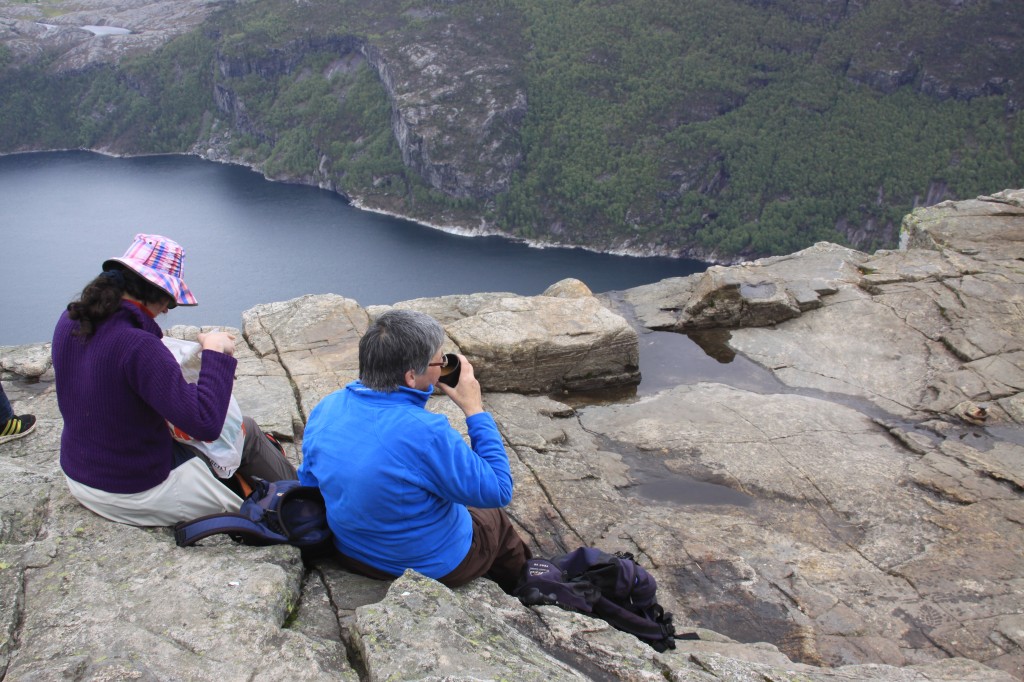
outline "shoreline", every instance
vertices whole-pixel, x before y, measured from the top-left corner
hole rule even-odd
[[[265,181],[313,187],[341,196],[355,209],[408,221],[427,228],[458,236],[471,237],[498,237],[537,249],[577,249],[593,253],[632,258],[663,258],[694,261],[708,265],[734,265],[746,260],[742,258],[724,259],[713,254],[682,254],[659,248],[639,249],[622,248],[604,249],[575,244],[525,239],[493,228],[487,228],[485,221],[481,220],[482,225],[478,228],[433,223],[384,209],[368,206],[361,200],[329,187],[307,182],[271,178],[254,165],[231,158],[221,158],[197,152],[138,153],[127,154],[111,152],[107,150],[87,148],[56,149],[4,152],[0,156],[6,156],[70,152],[86,152],[114,158],[135,158],[165,156],[190,156],[209,162],[242,167],[260,175]]]
[[[636,258],[665,258],[696,261],[709,265],[727,265],[736,263],[722,260],[711,260],[661,251],[654,249],[648,252],[630,249],[599,249],[581,245],[531,240],[508,234],[495,229],[482,228],[471,228],[453,225],[449,226],[431,223],[390,211],[365,205],[358,199],[349,197],[349,204],[360,210],[408,221],[425,227],[458,236],[473,237],[499,237],[537,249],[577,249],[593,253]]]
[[[431,229],[458,236],[473,237],[499,237],[537,249],[578,249],[593,253],[636,258],[663,258],[694,261],[708,265],[734,265],[745,260],[741,258],[725,259],[712,255],[703,255],[699,257],[674,253],[664,249],[651,249],[647,251],[626,248],[602,249],[575,244],[542,241],[526,239],[491,228],[485,227],[486,222],[481,219],[482,227],[474,228],[456,225],[444,225],[430,222],[392,211],[367,205],[360,198],[351,196],[335,189],[316,183],[271,178],[254,165],[231,159],[218,159],[202,153],[183,153],[179,155],[193,156],[208,161],[244,167],[260,175],[269,182],[278,182],[313,187],[341,196],[353,207],[359,210],[404,220]]]

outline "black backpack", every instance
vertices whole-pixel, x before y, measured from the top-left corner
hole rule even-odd
[[[326,506],[319,488],[301,485],[296,479],[270,482],[254,477],[252,493],[243,501],[238,513],[225,513],[208,515],[193,520],[178,523],[174,528],[176,544],[181,547],[190,546],[209,536],[223,533],[244,544],[259,546],[278,544],[288,544],[302,548],[304,552],[317,553],[327,550],[333,536],[327,522]]]
[[[513,593],[525,605],[553,605],[601,618],[620,630],[631,633],[660,652],[675,648],[675,639],[699,639],[695,632],[676,635],[671,616],[656,602],[656,580],[627,553],[609,554],[593,547],[581,547],[573,552],[550,559],[531,559],[526,562],[519,584]]]

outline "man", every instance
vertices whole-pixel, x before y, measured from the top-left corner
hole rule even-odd
[[[512,501],[513,483],[506,453],[493,418],[483,408],[481,390],[470,363],[460,355],[461,375],[455,388],[439,383],[444,335],[441,325],[426,313],[394,309],[381,315],[370,327],[359,343],[359,379],[323,399],[312,411],[305,429],[300,482],[321,488],[340,561],[352,571],[378,579],[392,579],[410,568],[454,588],[486,574],[508,592],[514,588],[522,566],[532,554],[500,508]],[[447,418],[424,409],[436,385],[464,412],[472,447],[449,424]]]

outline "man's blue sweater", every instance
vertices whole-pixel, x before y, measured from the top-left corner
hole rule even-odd
[[[298,472],[301,483],[320,487],[327,504],[328,520],[338,548],[345,555],[397,576],[409,567],[431,578],[441,578],[456,568],[468,552],[473,536],[472,522],[466,507],[502,508],[512,500],[513,484],[508,459],[492,416],[484,412],[466,418],[472,449],[444,417],[424,409],[430,393],[403,387],[389,394],[370,390],[357,381],[327,396],[312,410],[303,436],[303,462]]]

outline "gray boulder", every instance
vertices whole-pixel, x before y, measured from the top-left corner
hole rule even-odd
[[[678,651],[660,655],[630,636],[610,628],[606,623],[549,606],[535,607],[529,612],[487,580],[481,580],[455,591],[410,571],[393,583],[382,601],[356,610],[355,626],[368,680],[493,680],[497,679],[577,681],[590,680],[620,680],[634,682],[661,680],[742,680],[746,679],[811,680],[869,679],[908,680],[999,679],[977,664],[961,660],[899,669],[883,666],[847,666],[833,671],[792,663],[771,645],[741,645],[707,631],[700,642],[680,642]]]
[[[595,297],[573,298],[541,296],[532,298],[514,297],[500,299],[470,316],[447,325],[447,334],[474,365],[480,364],[478,375],[485,390],[530,393],[583,390],[639,383],[637,334],[624,318],[608,310]]]
[[[703,273],[685,278],[672,278],[626,291],[624,299],[634,307],[637,318],[648,328],[687,332],[700,329],[768,326],[799,316],[802,312],[820,307],[822,296],[835,294],[841,284],[859,281],[857,266],[867,255],[834,244],[820,243],[790,256],[768,258],[731,267],[713,266]]]
[[[354,300],[328,294],[302,297],[288,302],[266,304],[254,307],[243,314],[243,326],[245,337],[257,356],[274,358],[284,369],[299,400],[299,408],[304,419],[322,398],[358,377],[358,341],[370,322],[366,313]]]
[[[488,391],[531,393],[586,390],[639,383],[637,333],[621,315],[608,309],[579,280],[565,280],[552,286],[543,296],[529,297],[507,294],[478,294],[399,302],[395,307],[419,310],[432,315],[443,323],[452,345],[469,359],[483,388]],[[385,307],[377,307],[370,312],[378,312]]]

